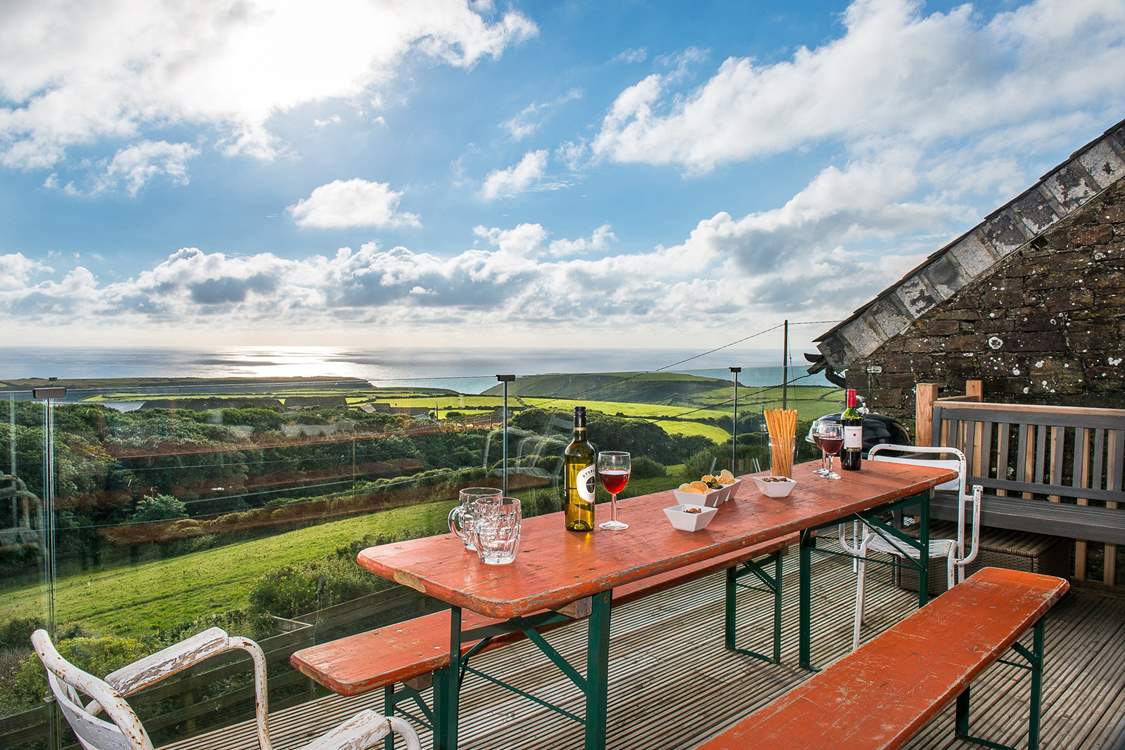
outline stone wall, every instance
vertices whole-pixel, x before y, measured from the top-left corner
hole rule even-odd
[[[914,383],[935,382],[942,385],[942,395],[963,393],[965,379],[983,379],[986,400],[999,401],[1125,407],[1125,180],[1120,180],[1092,201],[913,322],[904,332],[886,341],[869,356],[848,366],[847,383],[867,397],[869,406],[882,413],[912,422],[914,414]]]

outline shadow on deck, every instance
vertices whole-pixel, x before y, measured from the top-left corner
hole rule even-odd
[[[613,610],[608,747],[620,750],[690,748],[805,680],[809,674],[796,668],[796,554],[786,558],[783,666],[768,665],[723,650],[721,573]],[[1053,611],[1047,622],[1041,748],[1064,750],[1109,750],[1125,744],[1125,596],[1076,587]],[[582,748],[581,728],[570,721],[470,674],[461,692],[461,747],[476,750],[524,750]],[[1027,671],[996,663],[974,683],[973,733],[1012,746],[1026,742]],[[855,585],[849,562],[836,558],[817,560],[814,577],[814,662],[823,665],[847,652]],[[473,665],[581,715],[583,706],[576,688],[526,641],[479,657]],[[276,750],[294,747],[364,708],[382,709],[382,691],[354,698],[326,697],[273,713],[271,722]],[[887,571],[869,572],[867,638],[911,612],[917,597],[890,585]],[[740,644],[765,650],[770,639],[772,609],[764,593],[740,593]],[[168,750],[257,750],[252,722],[245,722],[164,747]],[[977,747],[954,739],[952,706],[929,724],[907,747],[928,749]],[[554,631],[549,640],[578,666],[585,639],[584,624]],[[430,747],[429,734],[423,733],[423,747]]]

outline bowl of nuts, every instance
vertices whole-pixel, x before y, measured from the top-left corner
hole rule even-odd
[[[796,484],[796,481],[790,478],[782,476],[752,476],[753,480],[761,492],[768,497],[775,498],[783,498],[789,495]]]
[[[675,529],[692,532],[706,528],[717,513],[717,508],[694,504],[682,504],[664,508],[664,512]]]

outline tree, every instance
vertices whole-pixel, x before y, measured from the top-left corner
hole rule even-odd
[[[165,494],[158,494],[154,496],[145,495],[137,504],[135,511],[130,517],[130,522],[149,522],[178,519],[188,517],[187,509],[184,503],[173,495]]]

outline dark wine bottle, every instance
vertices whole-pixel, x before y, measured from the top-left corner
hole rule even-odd
[[[597,480],[594,447],[588,442],[587,433],[586,408],[578,405],[574,410],[574,428],[572,441],[568,444],[564,452],[564,468],[565,480],[563,497],[566,528],[572,531],[586,532],[594,530],[594,512],[596,484]]]
[[[862,426],[863,418],[857,407],[857,395],[855,389],[846,389],[846,407],[841,416],[841,422],[844,432],[844,441],[841,453],[841,465],[844,470],[857,471],[861,468],[861,457],[863,446],[863,439]]]

